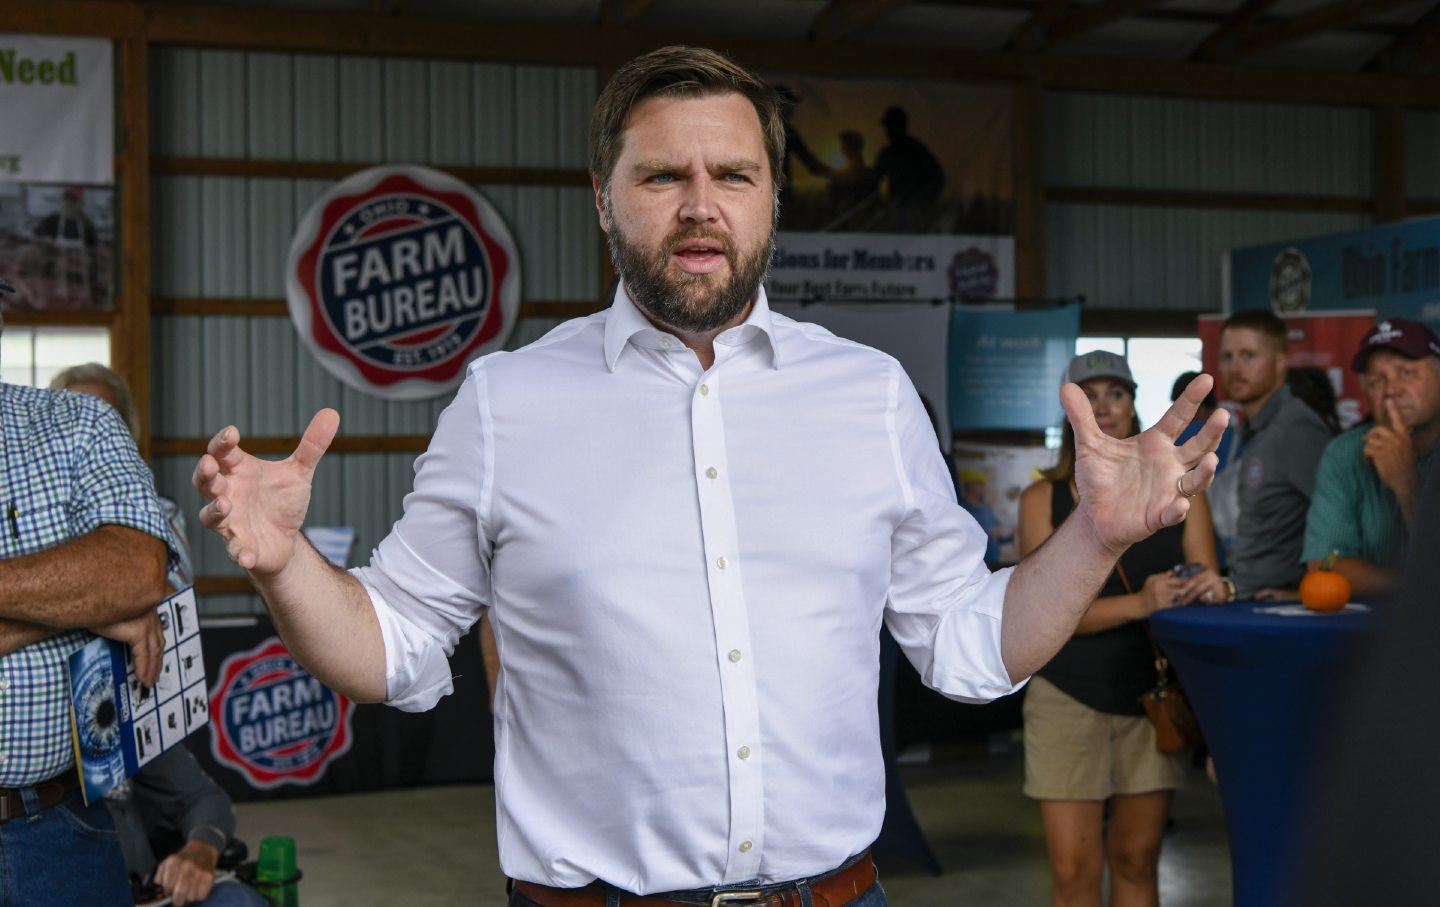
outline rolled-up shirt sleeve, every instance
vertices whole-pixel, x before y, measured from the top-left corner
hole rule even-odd
[[[897,366],[893,382],[890,432],[897,473],[907,512],[892,536],[891,584],[886,615],[887,626],[928,687],[961,702],[986,702],[1018,690],[1025,682],[1012,683],[1003,661],[1001,634],[1005,594],[1012,569],[991,572],[984,563],[987,535],[955,499],[953,484],[937,444],[935,432],[910,381]]]
[[[387,703],[406,711],[424,711],[453,690],[448,659],[458,641],[480,617],[491,600],[490,561],[492,544],[486,535],[484,523],[491,470],[486,441],[484,360],[476,361],[451,404],[442,412],[428,448],[416,461],[413,490],[405,498],[403,515],[374,551],[369,564],[350,571],[366,588],[380,625],[386,657]]]

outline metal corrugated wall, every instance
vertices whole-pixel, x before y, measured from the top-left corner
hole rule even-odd
[[[1373,194],[1373,115],[1366,109],[1053,92],[1045,98],[1045,171],[1047,186],[1364,197]],[[1083,295],[1095,307],[1211,311],[1221,306],[1220,257],[1228,248],[1354,228],[1371,222],[1364,214],[1253,211],[1210,208],[1049,203],[1046,207],[1046,282],[1049,295]]]
[[[1440,200],[1440,111],[1422,111],[1412,110],[1406,112],[1405,125],[1405,149],[1406,195],[1414,199]]]
[[[412,163],[435,165],[583,169],[586,165],[584,131],[598,86],[592,69],[164,48],[152,52],[152,153],[158,156]],[[317,407],[334,406],[342,413],[342,433],[369,435],[427,435],[448,398],[417,402],[385,402],[352,390],[320,368],[284,317],[170,316],[155,319],[153,342],[153,434],[158,437],[204,437],[231,421],[253,436],[298,434]],[[283,297],[286,263],[292,230],[311,202],[332,184],[323,180],[158,175],[153,179],[152,290],[157,297]],[[478,186],[506,219],[520,251],[525,300],[598,300],[602,249],[590,191],[582,187]],[[316,525],[351,525],[357,530],[356,557],[363,560],[393,522],[411,482],[413,454],[332,454],[320,467],[310,522]],[[202,502],[188,484],[194,457],[157,457],[158,486],[193,514]],[[238,575],[216,537],[191,526],[197,574]],[[202,606],[211,614],[258,610],[253,596],[207,597]],[[530,342],[559,321],[532,317],[518,325],[509,346]]]

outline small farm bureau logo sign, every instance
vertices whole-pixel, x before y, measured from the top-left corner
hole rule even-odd
[[[213,723],[212,754],[217,762],[239,771],[254,788],[269,789],[285,784],[310,785],[322,777],[328,764],[348,751],[351,742],[350,719],[354,704],[301,669],[279,639],[272,637],[254,649],[229,656],[222,666],[209,703]]]
[[[520,289],[519,264],[513,239],[495,209],[470,187],[438,171],[412,166],[390,166],[367,169],[339,183],[310,208],[293,238],[287,282],[289,310],[300,334],[325,369],[351,385],[373,395],[393,399],[415,399],[440,395],[458,385],[470,358],[501,347],[516,319]]]

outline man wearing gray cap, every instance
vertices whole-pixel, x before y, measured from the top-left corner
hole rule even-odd
[[[1428,327],[1406,318],[1381,319],[1363,340],[1351,364],[1352,370],[1360,375],[1373,418],[1331,441],[1322,455],[1307,520],[1303,558],[1312,570],[1333,551],[1339,555],[1334,567],[1349,579],[1353,595],[1362,600],[1389,592],[1405,554],[1420,488],[1434,466],[1440,433],[1440,341]]]

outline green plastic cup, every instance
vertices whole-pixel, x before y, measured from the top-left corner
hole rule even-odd
[[[261,840],[256,870],[256,887],[260,894],[274,907],[298,907],[298,900],[295,840],[287,836],[268,836]]]

